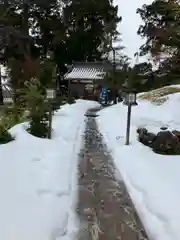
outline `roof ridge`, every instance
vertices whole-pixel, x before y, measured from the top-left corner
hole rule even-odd
[[[105,68],[107,65],[107,63],[101,62],[73,62],[72,65],[72,67],[80,66],[83,67],[91,66],[89,67],[93,66],[95,68],[102,67],[100,68]]]

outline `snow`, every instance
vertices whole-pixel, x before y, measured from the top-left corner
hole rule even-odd
[[[52,124],[53,128],[52,140],[37,138],[26,132],[27,123],[20,124],[13,127],[10,131],[16,140],[4,145],[0,145],[0,187],[1,191],[0,204],[0,239],[7,240],[49,240],[64,239],[69,240],[74,234],[76,230],[74,206],[76,198],[77,188],[77,170],[78,154],[81,146],[85,123],[85,118],[84,114],[88,108],[97,106],[96,102],[79,100],[74,104],[70,105],[66,104],[54,115]]]
[[[104,109],[99,112],[100,115],[97,120],[100,129],[108,146],[118,170],[119,170],[119,175],[118,177],[124,180],[128,190],[148,234],[150,239],[157,240],[180,240],[180,234],[179,222],[180,216],[180,187],[179,189],[180,176],[179,172],[180,166],[180,156],[164,156],[156,154],[149,148],[138,142],[136,134],[137,127],[145,127],[152,132],[158,132],[162,126],[166,126],[171,130],[173,129],[180,130],[180,114],[179,110],[180,100],[180,93],[168,95],[168,101],[159,106],[154,105],[147,101],[143,100],[138,100],[138,106],[132,107],[131,129],[130,146],[124,146],[125,140],[127,112],[127,107],[121,103]]]

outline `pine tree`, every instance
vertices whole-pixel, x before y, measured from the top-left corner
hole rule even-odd
[[[175,82],[179,79],[180,75],[179,65],[180,65],[180,20],[180,4],[178,0],[155,0],[152,4],[148,5],[144,5],[139,9],[137,11],[140,15],[143,21],[143,23],[139,28],[138,32],[142,37],[146,39],[146,43],[140,48],[140,54],[143,55],[150,53],[153,58],[159,63],[159,68],[156,72],[156,79],[164,85],[170,83]]]
[[[162,53],[167,55],[172,54],[175,50],[179,48],[180,42],[180,26],[179,28],[180,22],[180,6],[179,1],[175,0],[155,0],[152,4],[148,5],[143,5],[142,8],[138,9],[137,12],[141,17],[144,23],[139,27],[138,34],[147,39],[145,44],[141,48],[141,55],[151,52],[152,55],[156,56]]]
[[[72,0],[64,9],[63,13],[63,17],[67,31],[67,36],[66,43],[68,47],[67,51],[68,53],[68,61],[71,62],[72,60],[77,61],[91,61],[100,60],[104,52],[105,45],[109,44],[109,41],[106,40],[111,37],[117,35],[116,28],[117,24],[120,20],[117,15],[117,6],[113,6],[109,0],[96,1],[92,0]]]

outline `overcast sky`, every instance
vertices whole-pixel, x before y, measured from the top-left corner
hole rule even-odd
[[[123,45],[127,48],[123,51],[131,58],[132,58],[133,62],[135,62],[134,55],[134,53],[138,51],[139,47],[143,44],[143,41],[140,36],[137,35],[137,31],[140,24],[141,24],[141,20],[139,16],[139,15],[136,14],[136,9],[140,7],[144,4],[149,4],[153,1],[151,0],[114,0],[114,4],[119,6],[119,15],[123,18],[121,24],[120,22],[118,30],[123,34],[122,35]],[[139,61],[145,60],[143,59],[139,59]]]

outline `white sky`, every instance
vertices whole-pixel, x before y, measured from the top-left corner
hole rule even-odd
[[[119,15],[123,18],[121,24],[120,22],[119,27],[118,29],[122,35],[123,45],[127,48],[123,51],[131,58],[132,58],[133,63],[135,63],[134,54],[134,53],[138,51],[139,47],[143,44],[143,41],[140,36],[137,35],[137,31],[140,24],[141,24],[141,20],[139,16],[136,13],[137,8],[141,7],[144,4],[148,4],[152,3],[152,0],[114,0],[114,4],[119,6]],[[142,58],[138,60],[141,61],[148,59],[146,58]]]

